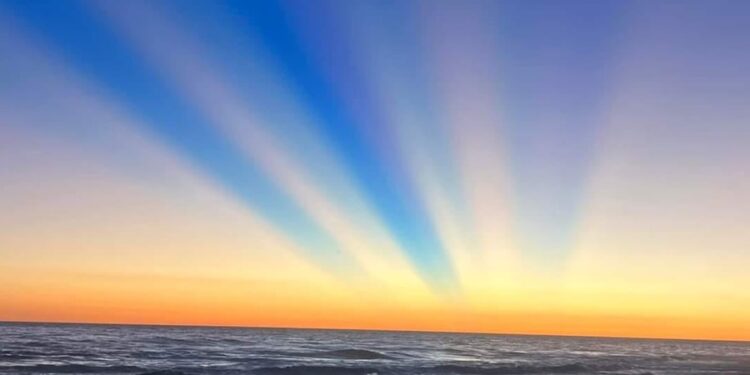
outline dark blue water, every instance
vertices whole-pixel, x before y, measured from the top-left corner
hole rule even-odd
[[[135,326],[29,324],[0,324],[0,374],[300,374],[628,374],[750,374],[750,343],[577,338],[531,336],[351,331]]]

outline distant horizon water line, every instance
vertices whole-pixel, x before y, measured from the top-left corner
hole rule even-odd
[[[379,329],[357,328],[311,327],[268,326],[192,324],[187,323],[183,324],[179,323],[172,324],[168,323],[144,323],[103,322],[57,321],[42,321],[0,320],[0,325],[44,325],[97,326],[136,327],[159,328],[234,329],[261,330],[290,330],[313,331],[340,331],[363,332],[399,333],[412,334],[445,334],[468,335],[528,337],[542,337],[568,339],[586,339],[654,341],[703,342],[750,344],[750,339],[724,339],[702,338],[655,337],[633,336],[580,335],[566,334],[525,333],[477,331],[450,331],[407,329]]]

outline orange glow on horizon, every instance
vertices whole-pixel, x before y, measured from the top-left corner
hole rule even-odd
[[[0,321],[68,322],[74,323],[137,324],[348,329],[553,335],[683,339],[750,340],[750,328],[746,324],[747,316],[724,314],[680,315],[672,313],[638,313],[639,307],[631,306],[632,313],[605,313],[567,307],[551,307],[546,311],[537,308],[521,307],[519,301],[512,302],[516,307],[477,308],[467,301],[446,303],[439,298],[416,300],[411,305],[397,302],[375,290],[347,291],[324,279],[316,283],[288,282],[283,286],[240,279],[234,280],[186,278],[130,277],[115,278],[69,274],[41,276],[22,282],[17,278],[0,277],[0,294],[4,297],[0,309]]]

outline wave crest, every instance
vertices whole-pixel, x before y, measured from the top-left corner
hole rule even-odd
[[[370,368],[354,367],[321,366],[304,365],[299,365],[295,366],[267,367],[253,370],[253,373],[257,374],[272,375],[326,375],[377,375],[378,373],[377,369]]]
[[[544,366],[514,365],[502,366],[481,367],[458,365],[439,365],[430,367],[425,369],[427,373],[463,374],[470,375],[496,375],[529,374],[544,374],[551,373],[556,374],[579,373],[584,373],[594,371],[590,368],[580,363],[572,363],[570,364]]]
[[[390,359],[394,358],[385,354],[375,351],[363,349],[342,349],[340,350],[332,350],[313,353],[306,354],[305,356],[320,358],[344,359],[361,360]]]

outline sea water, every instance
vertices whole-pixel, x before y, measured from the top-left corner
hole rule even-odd
[[[295,374],[624,374],[750,374],[750,343],[694,341],[468,334],[322,330],[141,326],[0,323],[0,374]]]

